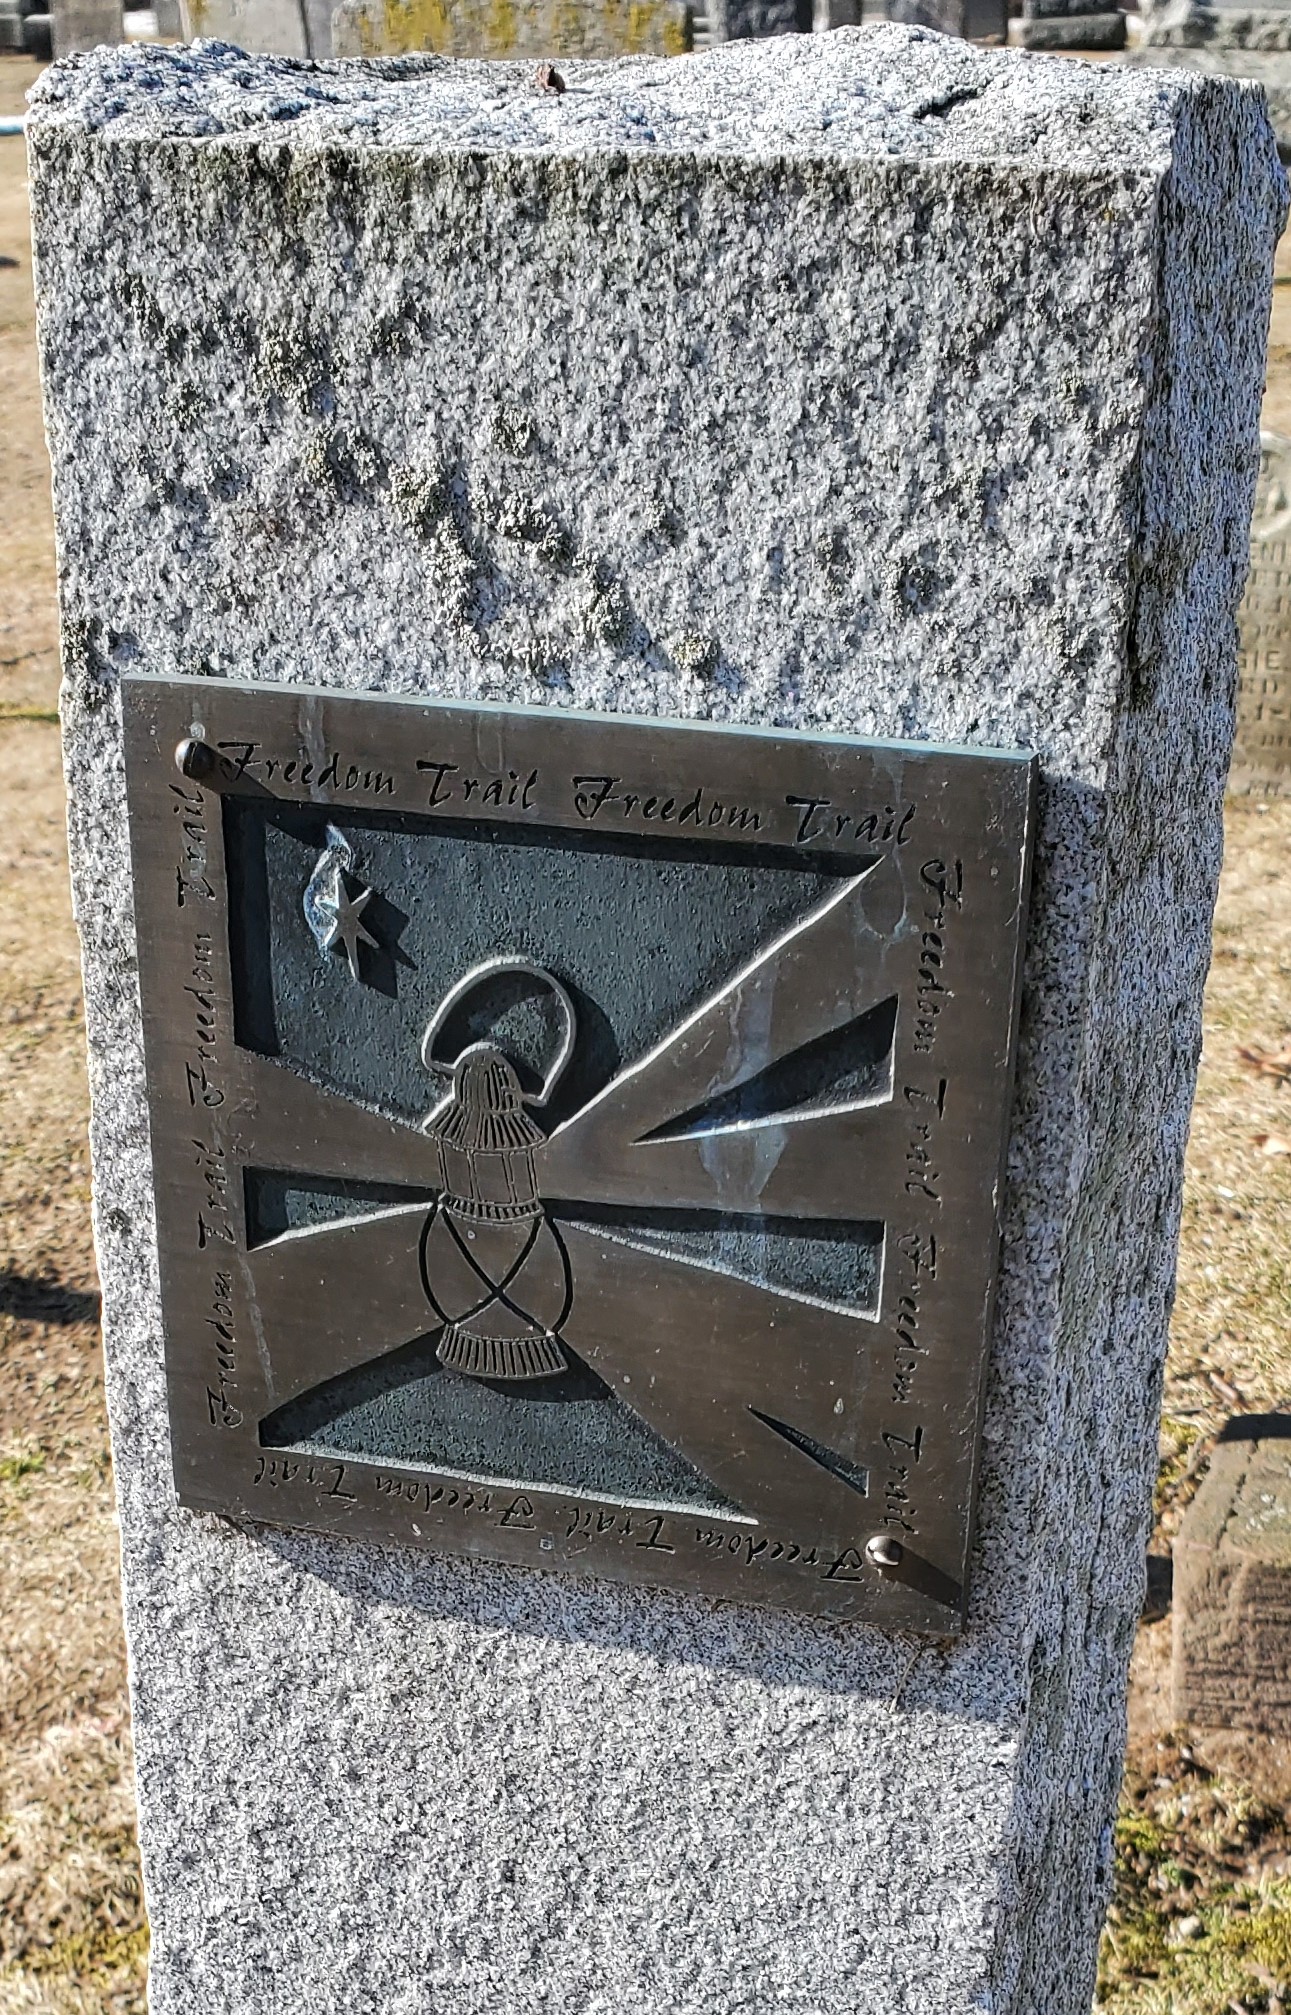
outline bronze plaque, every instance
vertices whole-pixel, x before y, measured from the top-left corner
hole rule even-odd
[[[398,699],[198,679],[124,680],[126,757],[174,1464],[181,1502],[218,1513],[945,1634],[962,1624],[1014,1051],[1036,780],[1030,756]]]

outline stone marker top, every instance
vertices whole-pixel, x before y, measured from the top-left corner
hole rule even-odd
[[[1189,1512],[1175,1549],[1209,1549],[1235,1562],[1250,1557],[1285,1570],[1291,1566],[1291,1416],[1274,1414],[1242,1417],[1230,1422],[1213,1454],[1206,1479]]]
[[[1089,69],[1004,51],[987,52],[920,28],[886,24],[818,36],[736,42],[690,58],[563,64],[564,93],[538,90],[532,65],[416,56],[373,62],[299,63],[208,41],[178,49],[137,44],[46,72],[31,94],[31,128],[70,127],[128,139],[227,137],[321,145],[416,148],[455,152],[684,153],[748,158],[997,159],[1076,171],[1162,169],[1184,98],[1215,87],[1186,74]]]

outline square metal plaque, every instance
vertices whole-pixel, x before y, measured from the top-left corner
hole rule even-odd
[[[175,1473],[182,1503],[220,1513],[941,1633],[961,1628],[1012,1076],[1036,782],[1030,756],[244,685],[137,677],[124,680],[126,758]]]

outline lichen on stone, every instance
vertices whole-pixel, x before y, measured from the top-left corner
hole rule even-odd
[[[718,645],[712,637],[697,630],[689,630],[682,633],[670,646],[670,654],[678,669],[688,676],[701,680],[711,677],[717,668],[720,654]]]
[[[391,507],[400,522],[415,533],[424,535],[451,511],[451,480],[449,471],[443,463],[437,461],[429,464],[401,463],[390,471],[389,492]]]
[[[569,566],[573,555],[573,540],[551,512],[530,497],[519,493],[510,493],[501,500],[496,519],[497,530],[505,537],[532,548],[550,568],[559,569]]]

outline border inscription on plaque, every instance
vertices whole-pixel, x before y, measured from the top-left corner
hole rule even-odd
[[[221,1513],[948,1634],[962,1627],[1034,819],[1035,765],[1027,756],[138,675],[122,685],[174,1466],[182,1502]]]

